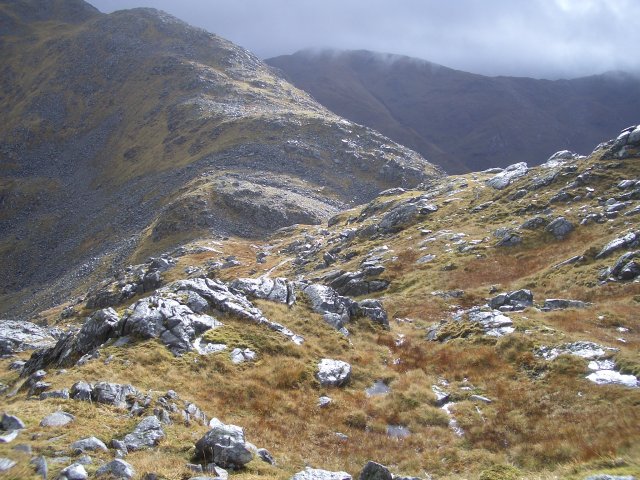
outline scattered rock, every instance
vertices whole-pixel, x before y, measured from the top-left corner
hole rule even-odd
[[[378,463],[369,460],[360,473],[358,480],[392,480],[393,476],[392,475],[388,468]]]
[[[45,417],[40,423],[40,427],[57,427],[67,425],[75,420],[74,416],[66,412],[59,411],[51,414]]]
[[[132,433],[126,435],[123,440],[128,452],[147,448],[155,447],[165,435],[160,420],[154,415],[145,418],[138,424]]]
[[[271,465],[275,465],[276,463],[274,458],[270,452],[266,449],[262,448],[258,449],[257,449],[256,453],[261,460]]]
[[[400,425],[388,425],[386,429],[387,436],[394,438],[404,438],[408,437],[411,433],[407,427]]]
[[[0,320],[0,355],[8,355],[27,350],[31,350],[48,347],[55,344],[56,340],[47,330],[39,326],[29,322],[6,320]]]
[[[230,283],[230,288],[240,292],[250,298],[264,299],[292,306],[296,301],[294,285],[285,278],[277,278],[273,279],[263,276],[256,279],[246,278],[240,278]]]
[[[10,459],[6,458],[0,457],[0,472],[5,472],[9,470],[15,466],[16,462]]]
[[[328,359],[325,358],[320,361],[318,365],[318,370],[316,375],[321,385],[327,387],[339,387],[348,383],[351,377],[351,365],[346,362],[338,360]]]
[[[249,361],[254,361],[256,358],[256,353],[250,349],[246,348],[244,349],[236,348],[231,352],[230,356],[232,363],[237,364],[243,363]]]
[[[640,232],[631,232],[623,236],[616,238],[605,245],[602,249],[596,256],[597,259],[604,258],[608,256],[612,253],[620,249],[625,248],[631,248],[640,244]]]
[[[493,177],[485,182],[487,185],[495,189],[500,190],[504,189],[517,179],[526,175],[528,171],[528,167],[525,162],[521,162],[509,166]]]
[[[422,197],[417,197],[408,200],[394,207],[383,216],[377,226],[378,231],[385,234],[397,232],[415,222],[420,218],[429,214],[437,211],[438,207],[426,198]]]
[[[587,477],[585,477],[585,480],[636,480],[636,477],[630,475],[626,476],[617,475],[601,474],[597,474],[595,475],[591,475]]]
[[[319,469],[314,469],[307,466],[304,471],[299,472],[292,476],[290,480],[352,480],[352,477],[348,473],[341,471],[336,472]]]
[[[341,295],[360,296],[380,291],[385,289],[389,286],[389,281],[378,279],[369,279],[367,273],[363,271],[348,272],[340,270],[331,272],[324,277],[323,281]]]
[[[571,308],[576,309],[581,309],[588,308],[591,304],[584,302],[576,300],[558,299],[545,299],[543,309],[546,310],[559,310]]]
[[[35,457],[30,460],[30,464],[33,466],[35,473],[45,480],[47,479],[48,475],[48,465],[45,456],[38,456],[40,457]]]
[[[75,463],[63,469],[60,473],[58,480],[88,480],[88,475],[83,465],[79,463]]]
[[[82,439],[72,443],[71,445],[71,449],[75,454],[83,453],[87,451],[98,451],[96,450],[106,451],[108,450],[106,446],[102,441],[95,437],[87,437],[89,438]]]
[[[511,319],[499,311],[495,310],[488,311],[484,311],[477,309],[473,309],[468,312],[468,318],[470,322],[476,322],[481,325],[486,335],[497,337],[503,336],[511,333],[515,330]]]
[[[522,243],[522,238],[517,234],[513,232],[506,232],[500,239],[496,244],[496,246],[503,247],[513,247],[518,245]]]
[[[536,216],[524,222],[520,227],[521,229],[534,230],[547,226],[549,224],[549,220],[544,217]]]
[[[212,428],[195,444],[195,456],[196,460],[205,460],[212,461],[223,468],[241,468],[253,459],[253,453],[245,441],[244,432],[242,428],[234,425],[225,425],[217,419],[213,419],[210,424]]]
[[[26,428],[26,426],[22,420],[16,416],[4,413],[0,422],[0,428],[5,431],[9,431],[20,430]]]
[[[552,221],[545,227],[545,231],[551,233],[556,239],[560,240],[565,238],[570,232],[574,230],[573,224],[568,221],[563,217],[558,217]]]
[[[332,403],[332,399],[330,397],[326,396],[320,396],[318,400],[318,407],[323,408],[327,407]]]
[[[518,290],[500,294],[493,298],[488,303],[492,309],[499,309],[508,311],[515,310],[522,310],[533,305],[533,296],[532,291],[525,289]]]
[[[135,471],[131,465],[121,459],[114,459],[114,460],[100,467],[96,472],[96,476],[99,477],[108,475],[117,479],[127,480],[132,479],[135,475]]]
[[[91,400],[99,403],[111,405],[121,408],[130,408],[135,400],[141,394],[132,385],[126,384],[123,385],[109,382],[98,382],[93,388],[91,392]],[[74,391],[77,384],[75,384],[71,391]]]

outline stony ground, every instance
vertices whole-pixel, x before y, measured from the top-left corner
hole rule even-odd
[[[131,467],[133,478],[186,479],[199,476],[249,478],[307,478],[390,477],[497,479],[572,479],[637,478],[640,473],[637,426],[640,422],[640,325],[637,314],[640,300],[640,175],[638,149],[640,130],[632,130],[599,147],[587,159],[565,151],[533,170],[520,163],[506,169],[449,177],[428,190],[394,190],[381,193],[371,203],[335,215],[326,225],[288,227],[260,243],[236,238],[203,238],[123,270],[78,297],[32,317],[33,325],[4,322],[0,331],[3,430],[0,465],[8,478],[39,478],[36,472],[46,461],[51,479],[60,474],[96,476]]]

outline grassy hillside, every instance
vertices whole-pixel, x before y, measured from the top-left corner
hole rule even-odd
[[[623,374],[640,376],[638,303],[640,298],[639,280],[601,280],[603,271],[636,247],[631,244],[602,257],[600,253],[611,240],[638,231],[638,187],[620,186],[623,180],[638,180],[638,148],[627,148],[627,158],[619,158],[611,141],[587,158],[534,168],[499,191],[486,184],[496,174],[478,173],[447,177],[437,188],[388,193],[375,198],[371,203],[340,213],[326,225],[290,227],[259,243],[232,237],[225,240],[205,239],[185,247],[173,266],[163,274],[166,282],[204,274],[227,283],[242,277],[276,276],[322,283],[331,270],[358,271],[366,261],[385,267],[373,277],[389,281],[387,289],[364,296],[380,299],[389,317],[389,329],[361,316],[345,324],[351,335],[343,336],[313,311],[309,297],[301,293],[292,307],[262,299],[253,302],[269,318],[306,337],[300,346],[265,328],[229,315],[215,314],[225,325],[204,334],[208,342],[228,345],[228,350],[204,356],[192,351],[176,358],[158,340],[134,340],[125,346],[104,345],[98,357],[57,374],[53,364],[46,379],[53,389],[68,388],[78,380],[128,383],[158,396],[171,389],[222,421],[244,426],[248,441],[268,449],[277,461],[274,467],[256,458],[230,478],[288,478],[306,466],[357,474],[369,459],[387,465],[394,474],[443,479],[584,479],[596,473],[640,475],[637,426],[640,419],[640,388],[597,384],[587,380],[589,360],[565,352],[553,360],[543,357],[544,349],[588,340],[609,349],[604,354]],[[70,442],[93,434],[106,442],[130,432],[139,420],[116,408],[69,400],[26,400],[23,392],[4,400],[4,410],[20,415],[28,426],[19,441],[31,443],[35,455],[51,457],[67,454]],[[177,413],[158,447],[129,454],[125,459],[141,474],[153,472],[169,479],[189,478],[194,444],[208,429],[199,425],[186,426]],[[531,289],[534,304],[520,311],[503,311],[513,322],[513,330],[500,337],[484,334],[480,324],[455,314],[487,302],[501,292]],[[335,358],[352,364],[351,382],[340,388],[322,387],[314,375],[320,358]],[[42,313],[39,321],[62,327],[82,323],[91,310],[77,304],[71,317],[60,319],[64,304]],[[59,407],[77,416],[73,427],[38,428],[39,419]],[[390,213],[425,200],[438,208],[406,216],[401,222],[389,223]],[[12,472],[28,479],[32,473],[26,457],[0,444],[0,454],[20,462]],[[587,302],[579,308],[545,311],[542,303],[551,297]],[[574,229],[558,239],[543,226],[562,215]],[[258,359],[237,365],[230,362],[229,351],[234,347],[253,349]],[[3,368],[0,382],[12,386],[21,383],[17,373]],[[370,396],[365,391],[379,380],[390,388],[386,394]],[[388,426],[404,426],[411,434],[400,439],[389,435]],[[112,451],[94,454],[90,472],[112,456]],[[513,246],[497,245],[509,232],[522,240]],[[238,263],[222,268],[209,268],[232,255]],[[115,306],[119,314],[147,292]],[[318,407],[319,396],[332,397],[329,407]],[[437,392],[449,393],[446,412]],[[610,197],[626,204],[614,213]],[[49,465],[53,475],[68,462]],[[4,368],[16,358],[3,360]]]
[[[416,186],[441,174],[417,154],[368,129],[337,117],[281,78],[249,52],[221,38],[153,9],[136,9],[103,15],[84,2],[68,0],[48,3],[48,8],[34,7],[30,1],[0,2],[0,13],[7,28],[1,29],[0,134],[0,251],[6,254],[0,268],[1,315],[17,314],[51,302],[51,297],[32,296],[56,279],[52,294],[58,302],[90,274],[95,281],[126,262],[134,251],[148,255],[215,231],[219,235],[261,236],[292,223],[317,223],[344,207],[367,201],[380,191],[393,186]],[[244,183],[247,196],[231,188],[236,183]]]

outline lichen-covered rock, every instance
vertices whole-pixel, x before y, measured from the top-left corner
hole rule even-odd
[[[325,358],[319,362],[316,376],[322,386],[335,387],[339,387],[348,383],[351,377],[351,365],[348,363],[343,361]]]
[[[60,473],[58,480],[88,480],[88,474],[86,470],[82,464],[78,463],[75,463],[63,469]]]
[[[199,335],[211,328],[215,328],[221,324],[214,318],[204,314],[195,314],[188,306],[180,304],[177,300],[156,295],[139,300],[123,315],[121,335],[134,335],[143,338],[158,338],[175,354],[182,354],[192,349],[192,341]]]
[[[128,384],[119,384],[107,382],[98,382],[92,389],[91,396],[91,400],[97,403],[112,405],[121,408],[128,408],[140,394],[136,388]]]
[[[318,284],[300,284],[299,288],[306,296],[311,306],[312,310],[322,315],[324,320],[338,330],[343,329],[350,319],[350,312],[351,301],[348,299],[339,295],[335,290],[330,287]]]
[[[377,225],[377,231],[385,234],[398,232],[411,224],[416,222],[421,218],[429,214],[437,211],[438,207],[427,198],[421,197],[416,197],[405,201],[394,207],[385,214]]]
[[[244,432],[242,428],[234,425],[225,425],[217,419],[213,419],[210,424],[212,428],[195,445],[196,450],[195,455],[196,460],[203,460],[207,462],[212,462],[224,468],[241,468],[253,459],[254,455],[245,440]]]

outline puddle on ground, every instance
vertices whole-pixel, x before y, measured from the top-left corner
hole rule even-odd
[[[390,387],[380,380],[378,380],[370,387],[365,390],[366,395],[370,397],[372,396],[383,395],[387,394],[391,391]]]

